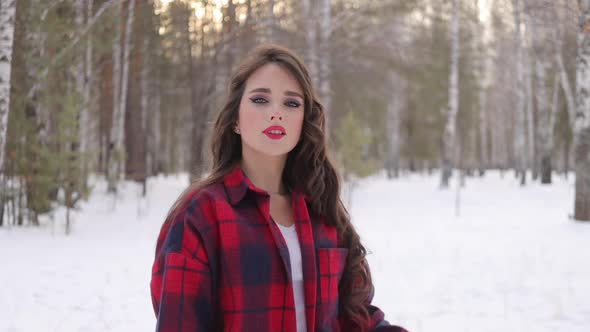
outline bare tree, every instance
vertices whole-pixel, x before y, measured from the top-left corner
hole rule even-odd
[[[536,127],[534,115],[533,88],[533,77],[531,59],[532,61],[531,48],[531,31],[533,30],[528,28],[523,40],[525,44],[523,58],[524,74],[526,97],[526,144],[526,157],[527,161],[525,167],[528,167],[532,172],[532,179],[535,180],[538,178],[538,166],[536,149],[535,130]]]
[[[4,209],[4,195],[6,191],[5,184],[5,151],[7,132],[8,120],[8,116],[10,109],[10,93],[11,71],[15,21],[16,5],[16,0],[8,0],[0,6],[0,227],[3,223]]]
[[[576,62],[576,113],[574,129],[575,157],[575,168],[576,172],[575,189],[575,204],[574,219],[584,221],[590,221],[590,109],[590,0],[578,0],[579,15],[578,38],[578,50]]]
[[[388,137],[388,151],[386,163],[387,174],[389,178],[395,177],[399,177],[400,159],[400,152],[402,135],[400,134],[401,126],[401,113],[406,106],[407,82],[399,73],[392,71],[390,75],[390,82],[391,89],[387,107],[387,120],[386,118]]]
[[[10,102],[10,92],[11,70],[13,47],[16,4],[16,0],[9,0],[4,2],[0,9],[0,173],[2,173],[4,162],[4,150],[6,142],[6,133]]]
[[[483,22],[478,21],[476,28],[483,32],[477,40],[477,46],[479,50],[477,61],[478,74],[480,77],[478,89],[479,115],[478,119],[479,125],[479,171],[480,175],[483,175],[485,169],[489,167],[488,135],[489,131],[489,120],[487,100],[490,76],[490,56],[485,44],[488,38],[488,29]],[[476,6],[481,6],[481,2],[479,0]]]
[[[547,142],[546,141],[548,151],[550,156],[553,149],[554,145],[554,134],[557,112],[558,114],[559,103],[560,79],[560,75],[557,71],[555,74],[553,85],[551,106],[550,113],[548,117]]]
[[[276,42],[276,32],[277,26],[274,12],[275,10],[275,0],[268,0],[267,9],[268,10],[267,17],[266,36],[265,36],[267,41],[270,42]]]
[[[91,135],[89,134],[90,122],[89,111],[91,92],[92,62],[92,42],[91,38],[86,38],[83,50],[78,56],[74,67],[74,75],[76,83],[76,89],[78,94],[82,99],[80,107],[78,123],[79,129],[79,150],[82,154],[82,171],[80,175],[80,181],[85,184],[88,171],[88,159],[87,155],[88,149],[88,140]],[[78,31],[82,31],[89,22],[92,15],[93,0],[76,0],[74,4],[75,10],[75,20]]]
[[[127,99],[129,68],[129,57],[132,44],[132,31],[135,8],[135,0],[128,0],[128,4],[126,22],[125,38],[123,46],[123,52],[121,53],[120,34],[120,25],[116,26],[117,36],[114,42],[114,63],[113,76],[114,84],[113,121],[111,131],[111,142],[109,147],[111,151],[111,155],[109,159],[109,174],[108,189],[110,193],[116,191],[116,184],[120,176],[125,174],[125,164],[124,160],[125,156],[124,146],[125,120],[127,108]],[[122,4],[120,4],[118,9],[122,9]],[[122,60],[120,56],[123,53]]]
[[[555,61],[557,65],[557,69],[560,75],[560,85],[564,93],[570,122],[570,127],[573,128],[575,116],[575,99],[568,74],[565,66],[562,53],[563,51],[563,39],[564,35],[562,25],[563,24],[562,13],[564,6],[554,5],[556,20],[555,29],[553,34],[555,46]]]
[[[310,73],[314,86],[318,86],[318,63],[317,36],[317,28],[316,23],[317,19],[315,14],[316,12],[315,7],[318,3],[316,1],[308,0],[302,0],[303,14],[305,30],[306,50],[306,63],[310,69]]]
[[[513,0],[515,32],[515,43],[517,55],[516,58],[516,84],[517,104],[515,110],[516,114],[515,143],[515,152],[517,159],[516,170],[520,177],[521,185],[524,185],[526,181],[526,166],[525,135],[525,91],[524,82],[523,59],[523,53],[522,32],[521,28],[522,24],[522,5],[521,0]]]
[[[549,97],[548,79],[547,77],[551,69],[553,56],[550,37],[552,31],[548,30],[547,23],[550,18],[548,14],[549,10],[547,6],[536,6],[531,14],[531,21],[530,28],[532,32],[532,48],[534,56],[535,80],[535,100],[537,108],[538,122],[538,147],[541,176],[541,183],[551,183],[551,145],[550,147],[552,128],[550,128],[551,107]]]
[[[320,20],[320,34],[319,39],[321,56],[318,62],[319,76],[319,94],[326,113],[326,136],[329,138],[331,122],[330,120],[332,111],[331,108],[331,74],[331,35],[330,31],[331,23],[331,0],[322,0],[319,2]]]
[[[459,109],[459,62],[460,40],[459,31],[460,33],[460,8],[458,0],[452,0],[452,10],[450,24],[451,54],[451,67],[449,81],[449,100],[443,137],[442,162],[442,168],[441,187],[445,188],[449,186],[449,180],[451,176],[453,165],[453,152],[455,147],[457,134],[456,131],[456,120]]]
[[[124,127],[118,125],[117,119],[121,118],[119,107],[120,106],[121,76],[121,56],[122,52],[121,43],[121,28],[123,3],[119,2],[115,8],[116,13],[115,28],[115,35],[113,40],[112,63],[113,61],[112,78],[112,120],[110,126],[109,142],[107,148],[107,167],[108,191],[113,193],[116,189],[116,184],[118,177],[119,167],[118,169],[120,149],[122,146],[122,131]]]

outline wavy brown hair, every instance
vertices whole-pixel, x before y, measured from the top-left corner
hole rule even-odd
[[[239,66],[229,82],[227,99],[216,120],[212,133],[211,144],[212,160],[211,171],[207,177],[190,185],[180,196],[171,209],[162,228],[164,232],[199,188],[220,182],[242,158],[241,136],[235,133],[233,129],[238,119],[239,106],[247,80],[253,72],[268,63],[278,64],[289,72],[300,83],[304,96],[304,117],[300,140],[293,150],[289,152],[282,177],[285,187],[289,189],[299,186],[311,199],[311,213],[322,216],[326,223],[335,226],[344,245],[349,251],[339,288],[340,310],[344,320],[364,330],[369,321],[368,300],[373,290],[372,280],[366,259],[366,250],[361,243],[359,236],[351,223],[349,215],[340,198],[340,176],[327,154],[324,110],[315,92],[307,69],[298,56],[288,49],[274,44],[266,44],[256,47]]]

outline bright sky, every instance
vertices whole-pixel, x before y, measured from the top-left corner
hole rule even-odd
[[[479,16],[482,22],[487,23],[489,19],[490,15],[489,0],[480,0],[478,1],[479,9]]]
[[[218,6],[226,5],[228,1],[226,0],[214,0],[214,3]],[[173,0],[159,0],[161,4],[162,3],[165,6],[171,2],[175,1]],[[243,1],[238,1],[238,3],[241,3]]]
[[[221,8],[227,4],[228,0],[214,0],[213,2],[216,8],[213,14],[216,21],[221,21],[222,17]],[[202,17],[205,13],[204,7],[202,6],[202,2],[198,1],[191,1],[191,7],[195,10],[195,14],[198,17]],[[169,3],[170,3],[176,0],[159,0],[163,8],[167,7]],[[234,1],[238,3],[244,3],[244,0]]]

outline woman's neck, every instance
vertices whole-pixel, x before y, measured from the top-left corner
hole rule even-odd
[[[256,187],[266,191],[270,194],[285,193],[286,189],[282,181],[282,175],[287,156],[271,156],[263,155],[257,152],[247,148],[243,148],[242,153],[241,167],[245,174]]]

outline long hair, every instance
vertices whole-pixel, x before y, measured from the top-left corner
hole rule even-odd
[[[226,102],[216,118],[211,139],[212,162],[209,175],[203,179],[192,183],[180,196],[172,207],[162,227],[161,234],[168,228],[179,212],[183,210],[190,199],[199,189],[220,182],[242,158],[241,136],[235,133],[233,129],[238,119],[239,106],[247,80],[253,72],[268,63],[274,63],[285,69],[297,80],[303,91],[304,97],[304,117],[300,141],[288,154],[282,178],[286,188],[300,187],[311,199],[311,212],[323,217],[326,223],[335,226],[344,245],[349,249],[349,253],[339,287],[340,311],[345,321],[362,329],[366,326],[369,320],[367,305],[373,290],[372,280],[366,259],[366,250],[360,242],[359,236],[351,223],[349,215],[340,198],[340,176],[327,154],[325,131],[325,117],[323,107],[316,95],[307,69],[298,56],[288,49],[274,44],[265,44],[255,48],[239,66],[231,78],[228,88]]]

